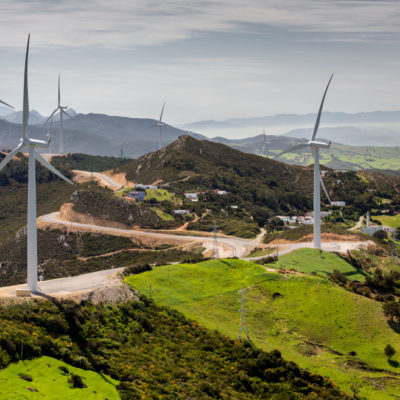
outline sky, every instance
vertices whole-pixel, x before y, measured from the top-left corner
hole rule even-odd
[[[381,0],[142,0],[0,0],[0,98],[22,109],[23,65],[27,34],[32,33],[29,66],[30,107],[48,116],[56,106],[58,73],[61,73],[63,103],[82,113],[91,112],[142,118],[157,118],[165,100],[165,122],[175,125],[202,120],[223,120],[236,117],[252,117],[288,113],[309,113],[317,111],[323,91],[331,73],[335,73],[325,104],[325,110],[354,113],[378,110],[400,110],[400,1]]]

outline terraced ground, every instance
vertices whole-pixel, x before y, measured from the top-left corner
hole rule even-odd
[[[116,400],[121,399],[115,387],[119,382],[105,375],[92,371],[85,370],[71,366],[63,362],[47,356],[43,356],[37,359],[21,361],[11,364],[4,369],[0,369],[0,398],[9,400],[38,399],[57,400],[61,399],[66,400],[86,399],[95,400]],[[71,378],[71,374],[79,375],[86,388],[75,388],[67,381]],[[33,380],[29,381],[21,378],[21,376],[29,377]],[[64,372],[59,367],[67,368]]]
[[[400,353],[400,336],[389,327],[382,312],[382,304],[347,291],[326,279],[326,274],[335,268],[354,278],[364,278],[353,267],[335,255],[303,251],[281,257],[276,264],[267,264],[268,269],[256,264],[239,260],[212,260],[192,265],[184,264],[159,267],[147,272],[126,278],[128,284],[148,295],[151,284],[151,295],[156,302],[174,307],[189,317],[212,329],[216,329],[233,338],[238,338],[240,298],[239,291],[242,287],[246,288],[247,323],[251,340],[259,347],[265,350],[279,349],[285,358],[294,361],[313,372],[327,376],[350,394],[350,385],[358,382],[362,385],[360,393],[361,398],[378,400],[398,399],[400,391],[400,358],[398,354],[389,362],[384,354],[384,347],[389,343]],[[304,273],[280,274],[271,271],[272,268],[278,268],[283,265],[294,267]],[[316,264],[317,257],[323,257],[324,261],[320,266]],[[318,271],[321,276],[302,274]]]

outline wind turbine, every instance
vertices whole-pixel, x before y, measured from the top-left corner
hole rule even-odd
[[[329,148],[331,143],[320,142],[315,140],[318,130],[323,107],[326,95],[333,76],[332,74],[325,89],[315,124],[311,140],[306,143],[297,145],[289,149],[282,152],[275,157],[275,159],[285,153],[299,150],[307,147],[311,148],[312,153],[314,160],[314,194],[313,198],[314,216],[314,248],[321,249],[321,231],[320,208],[320,184],[323,183],[320,175],[319,156],[319,148]],[[324,190],[326,191],[325,187],[323,186]]]
[[[268,148],[268,144],[271,143],[267,140],[265,132],[265,129],[263,129],[263,140],[264,138],[263,147],[262,154],[264,154],[268,159],[268,153],[269,149]]]
[[[29,155],[28,168],[28,207],[27,230],[27,273],[28,289],[32,292],[37,292],[37,237],[36,214],[36,188],[35,165],[35,160],[39,161],[40,163],[62,179],[69,183],[74,184],[70,180],[63,175],[42,157],[36,150],[36,148],[48,148],[50,142],[30,138],[27,136],[28,132],[29,107],[28,90],[28,62],[30,35],[28,35],[25,62],[24,81],[23,104],[23,134],[17,147],[6,156],[0,164],[0,171],[4,168],[13,157],[13,156],[24,148],[28,150]]]
[[[68,110],[68,106],[62,106],[61,103],[60,79],[60,74],[58,80],[58,105],[56,109],[55,109],[46,121],[44,125],[46,125],[51,118],[52,120],[52,118],[57,111],[59,111],[60,118],[59,133],[59,150],[60,154],[64,154],[64,143],[63,138],[64,140],[63,123],[63,116],[64,114],[70,118],[72,119],[72,116],[67,113],[66,110],[67,108]]]
[[[160,131],[159,142],[159,149],[163,148],[162,147],[162,127],[166,125],[162,122],[162,119],[165,106],[166,103],[164,103],[162,107],[162,108],[159,120],[158,120],[157,124],[156,124],[151,127],[155,127],[158,126]]]

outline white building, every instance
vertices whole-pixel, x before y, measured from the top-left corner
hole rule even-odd
[[[346,205],[347,204],[343,201],[332,201],[331,204],[332,206],[345,207]]]
[[[199,200],[198,197],[198,193],[184,193],[184,195],[185,197],[193,202],[197,202]]]

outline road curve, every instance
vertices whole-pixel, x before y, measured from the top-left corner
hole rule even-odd
[[[191,235],[181,235],[152,232],[137,230],[121,229],[67,221],[60,219],[60,215],[59,212],[55,212],[39,217],[39,221],[46,224],[58,224],[77,229],[81,228],[86,230],[97,231],[95,232],[136,237],[134,236],[142,236],[164,239],[172,239],[184,242],[192,242],[194,241],[201,242],[207,250],[213,249],[214,237],[203,237]],[[230,257],[235,256],[240,258],[243,257],[254,244],[254,240],[226,237],[218,237],[217,243],[220,257]]]

